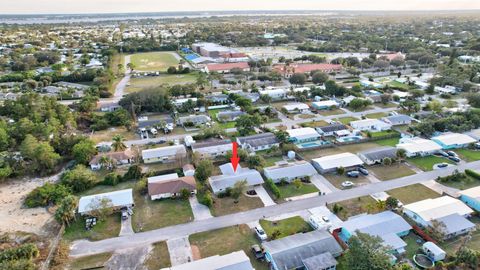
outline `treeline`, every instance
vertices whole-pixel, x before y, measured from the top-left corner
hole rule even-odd
[[[480,110],[468,110],[470,111],[456,113],[449,115],[444,115],[441,117],[435,116],[431,116],[425,119],[422,119],[422,122],[410,127],[410,131],[427,136],[431,136],[436,132],[444,132],[448,131],[455,132],[463,132],[478,128],[480,127]]]

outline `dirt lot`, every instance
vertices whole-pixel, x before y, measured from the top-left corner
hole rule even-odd
[[[49,235],[56,224],[51,213],[48,212],[46,208],[37,208],[29,209],[23,207],[23,201],[26,195],[32,190],[48,181],[54,181],[58,178],[58,174],[53,176],[39,179],[22,179],[0,184],[0,203],[2,207],[0,207],[0,232],[7,232],[20,231],[32,233],[39,235]]]

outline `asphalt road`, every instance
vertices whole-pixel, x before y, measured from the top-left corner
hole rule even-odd
[[[460,170],[469,169],[480,169],[480,161],[477,161],[443,169],[428,172],[424,172],[413,175],[392,180],[374,183],[346,190],[335,191],[326,195],[288,202],[229,215],[211,218],[145,232],[93,242],[85,240],[79,240],[74,242],[71,247],[71,256],[83,256],[142,246],[165,240],[177,238],[192,234],[256,221],[262,218],[266,218],[299,211],[324,205],[328,203],[332,203],[380,192],[427,181],[450,174],[456,169]]]

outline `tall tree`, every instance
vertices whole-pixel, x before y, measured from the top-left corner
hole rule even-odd
[[[78,205],[78,202],[75,196],[69,195],[61,200],[60,204],[55,213],[55,219],[59,222],[66,225],[67,226],[69,226],[72,221],[75,220],[75,212]]]
[[[114,150],[115,151],[124,151],[127,147],[124,142],[125,140],[123,136],[118,134],[116,135],[114,135],[112,139],[112,147]]]
[[[346,268],[350,270],[382,270],[391,269],[390,259],[387,248],[383,245],[383,241],[380,237],[374,236],[357,231],[356,234],[349,239],[349,248],[345,254]]]

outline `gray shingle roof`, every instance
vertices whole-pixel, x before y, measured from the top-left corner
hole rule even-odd
[[[385,117],[385,119],[386,119],[392,123],[393,125],[406,122],[411,121],[412,118],[410,116],[399,114],[400,115],[396,115]]]
[[[321,127],[317,127],[317,130],[321,131],[325,133],[348,129],[345,125],[341,124],[332,124],[330,125]]]
[[[387,157],[392,158],[396,158],[397,149],[393,147],[387,146],[383,147],[382,147],[366,150],[359,153],[365,157],[370,160],[379,160],[383,159]]]
[[[303,266],[303,260],[322,254],[329,251],[334,257],[341,255],[342,249],[333,236],[326,231],[321,231],[317,230],[306,233],[301,233],[264,243],[263,246],[268,253],[272,256],[274,262],[277,266],[278,269],[294,269]]]
[[[304,266],[305,264],[306,269],[311,270],[321,270],[338,264],[334,257],[333,257],[331,253],[327,252],[319,255],[308,258],[303,260]]]
[[[279,143],[278,139],[276,137],[273,133],[261,133],[263,134],[250,135],[252,136],[239,137],[237,138],[239,142],[241,145],[246,144],[250,145],[251,147],[255,147],[269,145]]]
[[[475,227],[475,224],[469,221],[469,220],[462,216],[458,214],[453,214],[437,219],[437,221],[445,223],[445,232],[446,234],[450,234],[460,232],[463,230],[467,230],[471,229]]]

